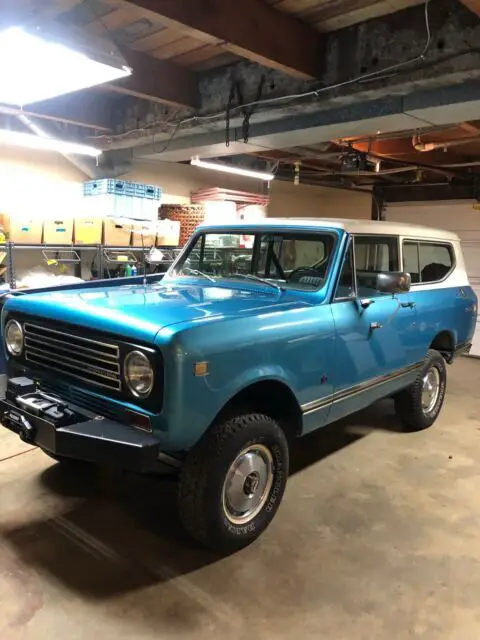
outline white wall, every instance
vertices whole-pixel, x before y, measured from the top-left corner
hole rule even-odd
[[[25,215],[35,217],[54,217],[60,213],[74,215],[80,212],[83,206],[81,183],[88,178],[77,169],[60,154],[37,151],[29,151],[0,146],[0,211],[14,215]]]
[[[81,184],[87,177],[59,154],[19,150],[8,147],[0,147],[0,212],[44,217],[55,216],[60,213],[74,215],[80,214],[84,209]],[[337,217],[370,217],[371,205],[371,195],[304,185],[295,186],[291,183],[272,181],[270,191],[269,216],[280,217],[300,216]],[[255,180],[218,173],[186,165],[157,162],[141,163],[131,172],[123,176],[124,179],[158,185],[164,189],[163,203],[190,203],[190,192],[207,187],[218,187],[264,193],[264,184]]]
[[[295,186],[291,183],[273,180],[270,189],[270,203],[267,214],[271,217],[290,217],[294,216],[317,217],[371,218],[371,198],[370,194],[304,185]],[[265,193],[263,183],[251,179],[213,172],[205,169],[171,163],[151,162],[139,165],[130,173],[122,177],[126,179],[160,185],[165,191],[163,200],[166,204],[173,203],[190,203],[190,192],[207,187],[217,187]]]

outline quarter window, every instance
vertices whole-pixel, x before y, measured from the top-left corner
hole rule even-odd
[[[446,277],[453,267],[454,263],[453,250],[451,245],[447,244],[427,242],[404,241],[403,246],[403,269],[411,275],[412,283],[424,283],[437,282],[442,280]]]

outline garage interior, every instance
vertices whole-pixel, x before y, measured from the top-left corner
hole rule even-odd
[[[0,68],[0,221],[5,245],[0,252],[4,292],[48,279],[112,277],[166,269],[189,234],[202,220],[252,220],[270,217],[356,218],[414,223],[451,230],[460,236],[470,284],[480,298],[480,3],[476,0],[47,0],[0,1],[0,53],[7,68],[2,30],[17,27],[71,44],[129,74],[95,86],[92,78],[79,90],[19,105],[1,90],[10,76]],[[480,376],[480,331],[476,331],[470,356],[460,358],[450,370],[446,405],[432,430],[402,434],[389,400],[295,442],[287,493],[277,517],[260,542],[224,559],[198,548],[182,531],[176,511],[172,479],[64,468],[5,430],[0,431],[0,638],[15,640],[66,637],[73,640],[100,635],[106,638],[206,638],[228,634],[233,640],[329,637],[336,639],[424,638],[474,640],[480,636],[480,614],[476,600],[480,585],[478,408]],[[130,228],[124,242],[115,235],[80,241],[80,224],[87,224],[107,202],[91,192],[99,186],[113,189],[142,188],[144,210],[154,211],[155,232]],[[18,59],[24,71],[34,64],[25,49]],[[157,244],[161,257],[148,262],[146,249]],[[272,174],[268,181],[248,177],[246,171]],[[18,79],[18,93],[34,87]],[[198,166],[198,160],[216,165],[219,171]],[[62,231],[67,240],[50,242]]]

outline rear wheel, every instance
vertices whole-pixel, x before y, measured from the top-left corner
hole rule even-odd
[[[180,516],[187,531],[203,545],[222,552],[231,552],[248,545],[261,535],[273,519],[283,496],[288,475],[288,446],[284,433],[275,421],[266,416],[257,414],[245,414],[214,425],[190,452],[181,473],[178,496]]]
[[[396,412],[405,426],[411,430],[421,430],[427,428],[433,424],[438,416],[443,405],[446,389],[447,377],[445,360],[440,353],[434,350],[429,350],[424,364],[415,381],[411,386],[397,394],[394,399]]]

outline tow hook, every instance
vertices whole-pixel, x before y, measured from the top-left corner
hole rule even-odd
[[[20,430],[19,435],[22,440],[27,443],[31,443],[34,441],[35,433],[35,428],[24,416],[20,416],[21,418],[21,426]]]

